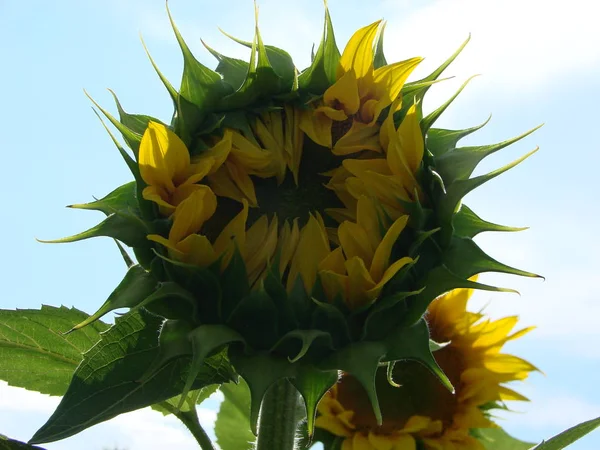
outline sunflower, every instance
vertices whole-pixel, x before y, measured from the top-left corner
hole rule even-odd
[[[485,448],[474,436],[472,430],[496,427],[490,418],[489,410],[508,400],[528,400],[523,396],[507,387],[506,383],[523,380],[536,368],[527,361],[512,355],[500,353],[504,344],[527,333],[531,327],[510,333],[517,323],[517,317],[508,317],[498,320],[491,320],[482,314],[467,311],[466,306],[472,290],[458,289],[436,299],[429,307],[427,316],[432,340],[443,344],[434,354],[435,359],[455,386],[454,394],[443,388],[435,377],[424,367],[413,361],[397,362],[391,374],[379,369],[377,376],[377,386],[380,397],[384,421],[379,426],[371,410],[369,402],[360,384],[350,375],[342,375],[340,380],[321,401],[316,426],[321,428],[343,439],[342,450],[413,450],[419,441],[426,450],[477,450]],[[395,385],[388,382],[387,375],[392,375]]]
[[[342,298],[350,309],[364,307],[375,300],[386,283],[413,259],[405,255],[392,259],[392,248],[407,225],[409,215],[396,213],[403,210],[397,198],[390,200],[390,192],[400,185],[408,193],[417,188],[415,177],[423,157],[423,136],[414,118],[414,106],[398,130],[394,127],[393,114],[400,106],[397,97],[408,75],[419,59],[374,69],[372,64],[374,39],[381,24],[377,22],[356,32],[341,57],[339,79],[323,96],[326,105],[308,111],[329,136],[335,133],[332,120],[354,121],[347,133],[352,134],[367,126],[377,142],[376,148],[360,138],[352,148],[324,147],[311,140],[302,127],[307,111],[289,104],[274,105],[267,110],[246,116],[248,127],[244,130],[225,128],[220,133],[204,138],[207,148],[193,157],[181,138],[165,125],[150,121],[142,137],[139,150],[140,175],[147,185],[142,192],[143,197],[157,205],[162,216],[171,220],[171,227],[166,235],[150,234],[149,239],[167,248],[170,256],[176,260],[206,268],[220,258],[224,269],[236,248],[245,262],[250,283],[258,288],[270,264],[277,256],[279,269],[290,292],[299,279],[310,293],[319,279],[328,300]],[[384,177],[386,195],[381,195],[371,176]],[[352,107],[343,106],[350,87],[357,98]],[[389,111],[382,127],[376,122],[385,108]],[[399,200],[410,200],[411,194],[400,195]]]

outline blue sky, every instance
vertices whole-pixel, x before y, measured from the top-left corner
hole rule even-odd
[[[491,124],[464,143],[481,144],[503,140],[545,122],[543,129],[480,165],[479,173],[502,165],[539,145],[542,150],[518,167],[470,195],[465,202],[485,219],[531,229],[521,233],[483,236],[478,242],[493,256],[505,263],[545,275],[546,281],[487,275],[482,280],[519,289],[522,295],[478,293],[472,303],[474,310],[483,307],[494,317],[519,314],[524,326],[537,325],[537,330],[509,346],[510,351],[528,359],[544,370],[517,388],[533,401],[512,406],[519,413],[505,414],[501,424],[518,437],[536,442],[580,421],[600,415],[600,393],[596,385],[600,363],[599,337],[600,302],[594,289],[600,267],[596,258],[600,248],[596,233],[600,223],[597,194],[597,168],[600,164],[600,144],[595,140],[600,96],[600,35],[595,4],[586,0],[556,1],[520,0],[379,0],[370,2],[329,0],[340,48],[355,29],[382,17],[388,20],[385,51],[390,62],[418,55],[426,57],[416,75],[424,74],[445,59],[472,32],[472,41],[448,74],[457,77],[432,89],[424,108],[433,109],[471,75],[481,72],[440,121],[443,127],[467,127],[482,122],[493,112]],[[41,245],[33,239],[67,236],[96,224],[102,217],[92,212],[68,210],[63,206],[103,195],[130,178],[112,143],[92,112],[83,87],[103,105],[114,111],[107,86],[115,90],[126,110],[170,119],[170,99],[148,62],[138,37],[141,32],[152,54],[165,75],[177,85],[183,63],[170,29],[163,1],[135,0],[24,2],[0,0],[0,49],[4,69],[0,73],[0,123],[4,125],[2,152],[5,181],[0,226],[4,240],[2,308],[37,308],[41,303],[72,306],[91,312],[104,300],[126,271],[116,248],[107,238],[67,245]],[[199,37],[223,53],[246,59],[248,51],[219,34],[218,27],[247,40],[252,38],[253,6],[250,0],[191,1],[171,0],[170,6],[176,22],[198,59],[214,68],[214,60],[200,45]],[[180,424],[147,410],[126,415],[91,429],[74,438],[46,446],[50,450],[121,448],[135,449],[196,448]],[[259,2],[262,39],[290,51],[300,69],[308,65],[311,45],[321,37],[322,3],[318,0],[300,2],[264,0]],[[26,441],[50,414],[59,400],[0,384],[0,432]],[[571,447],[580,450],[600,449],[600,432]],[[206,425],[214,420],[217,398],[199,411]]]

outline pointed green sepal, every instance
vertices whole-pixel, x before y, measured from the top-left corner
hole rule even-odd
[[[103,108],[84,90],[85,95],[89,98],[92,102],[103,114],[119,131],[122,134],[123,138],[132,151],[137,160],[142,134],[136,132],[132,130],[123,124],[112,115],[105,109]]]
[[[236,247],[229,263],[222,273],[220,273],[220,261],[214,265],[215,275],[219,278],[222,292],[218,306],[219,316],[223,321],[227,322],[240,301],[250,294],[250,289],[245,262],[238,248]]]
[[[278,336],[278,326],[277,309],[269,295],[264,291],[254,291],[240,300],[228,319],[227,324],[244,336],[249,345],[254,349],[265,350],[271,348],[277,342]]]
[[[397,306],[400,305],[402,309],[406,307],[403,304],[408,297],[417,295],[424,290],[408,292],[397,292],[377,300],[369,312],[364,324],[361,340],[378,340],[383,338],[388,335],[391,330],[397,326],[401,319],[401,315],[397,313]]]
[[[540,125],[518,136],[496,144],[480,146],[466,147],[459,148],[449,151],[435,159],[436,170],[441,176],[446,184],[450,184],[457,180],[463,180],[469,178],[479,163],[486,157],[510,145],[519,141],[538,129],[543,125]]]
[[[438,157],[451,150],[455,149],[458,142],[462,139],[487,125],[491,119],[491,115],[484,122],[479,125],[470,128],[459,130],[453,130],[434,128],[429,129],[426,136],[426,144],[427,148],[434,156]]]
[[[438,216],[442,224],[450,223],[455,212],[461,201],[467,194],[483,184],[498,176],[516,166],[538,151],[538,147],[532,151],[512,162],[492,172],[465,180],[458,180],[447,186],[447,194],[441,199]]]
[[[178,358],[193,355],[193,350],[192,345],[188,336],[193,327],[188,322],[180,320],[165,320],[161,325],[158,337],[158,352],[155,358],[137,382],[143,383],[148,380],[163,368],[168,363]],[[185,399],[186,395],[181,397]]]
[[[246,355],[240,346],[229,346],[229,357],[232,364],[240,375],[247,383],[251,393],[251,401],[250,422],[252,431],[256,436],[258,418],[261,404],[265,394],[270,387],[278,380],[282,378],[291,378],[294,374],[294,367],[286,359],[276,358],[266,353],[262,353],[251,355]]]
[[[457,288],[464,288],[498,292],[507,292],[519,294],[516,290],[491,286],[469,280],[458,276],[449,271],[448,268],[442,265],[435,268],[428,272],[418,284],[425,287],[419,294],[407,299],[407,313],[403,318],[402,323],[406,326],[413,324],[420,320],[427,310],[428,306],[434,299],[443,294]]]
[[[333,350],[333,345],[330,333],[319,330],[310,330],[296,329],[287,333],[279,339],[275,345],[271,348],[270,352],[282,352],[289,355],[287,358],[292,363],[296,362],[306,355],[311,346],[318,341],[321,343],[321,347],[324,347],[329,350]]]
[[[451,382],[437,363],[432,354],[429,345],[429,331],[425,320],[422,319],[409,327],[399,326],[387,337],[386,342],[387,351],[385,356],[384,361],[390,361],[413,360],[418,362],[423,365],[435,375],[439,380],[450,392],[454,393],[454,388]]]
[[[43,243],[69,243],[100,236],[109,237],[116,239],[131,247],[141,247],[148,246],[148,241],[146,238],[148,231],[143,221],[138,217],[133,214],[122,212],[117,212],[110,215],[103,221],[97,225],[83,232],[64,238],[53,240],[37,240]]]
[[[172,28],[178,42],[183,55],[184,65],[179,95],[198,107],[203,113],[207,111],[212,111],[219,101],[226,93],[226,89],[219,74],[211,70],[199,62],[192,53],[184,40],[177,27],[167,6],[167,11]]]
[[[562,432],[546,441],[544,441],[531,449],[532,450],[561,450],[573,443],[597,428],[600,427],[600,416],[598,418],[586,421],[581,423]]]
[[[314,431],[314,425],[316,417],[318,404],[321,399],[326,393],[337,381],[339,377],[337,370],[323,371],[311,366],[303,366],[298,369],[295,377],[289,380],[295,387],[301,395],[304,401],[307,415],[307,426],[308,436],[312,438]]]
[[[69,208],[93,210],[100,211],[107,215],[107,216],[118,211],[136,210],[138,206],[136,195],[136,182],[132,181],[121,186],[114,190],[104,197],[91,203],[68,205]]]
[[[298,80],[299,88],[315,95],[321,95],[336,81],[339,62],[341,55],[339,50],[336,44],[332,22],[327,6],[325,6],[325,23],[322,38],[316,53],[312,61],[311,66],[306,69],[299,75]]]
[[[542,278],[540,275],[514,268],[499,262],[487,255],[471,238],[455,237],[451,241],[450,246],[444,251],[442,260],[444,265],[452,272],[458,276],[464,278],[469,278],[477,274],[485,272],[496,272],[536,278]]]
[[[445,70],[458,56],[466,46],[470,40],[471,36],[469,36],[453,54],[441,65],[428,76],[423,79],[417,81],[412,84],[415,84],[433,81],[437,80],[439,77]],[[429,88],[428,86],[420,92],[418,98],[420,101],[424,96]]]
[[[464,89],[470,81],[479,75],[475,75],[466,80],[454,95],[438,108],[431,113],[427,116],[422,119],[420,123],[421,129],[424,134],[428,132],[431,127],[448,107],[457,97]]]
[[[134,265],[127,272],[125,276],[98,311],[82,322],[71,329],[68,333],[79,329],[99,319],[109,312],[122,308],[132,308],[138,305],[147,297],[153,293],[157,285],[157,280],[148,272],[138,265]]]
[[[363,386],[373,409],[378,425],[382,425],[382,415],[376,391],[375,379],[378,367],[380,362],[386,353],[386,346],[381,342],[358,342],[349,345],[334,353],[318,366],[324,370],[341,370],[350,374]]]
[[[143,135],[148,126],[149,121],[160,123],[163,123],[158,119],[150,116],[137,114],[130,114],[126,112],[123,108],[114,91],[110,89],[108,89],[112,95],[116,104],[119,115],[120,121],[123,125],[131,130],[136,133]]]
[[[203,365],[205,359],[229,343],[236,342],[245,343],[244,338],[232,329],[226,326],[225,325],[203,325],[196,328],[189,333],[188,337],[191,342],[193,353],[192,361],[186,382],[182,394],[180,402],[177,408],[181,408],[186,397]]]
[[[230,85],[234,91],[238,90],[243,83],[249,70],[249,66],[248,62],[239,59],[228,57],[218,52],[209,46],[202,39],[201,41],[204,46],[219,62],[216,68],[216,72],[222,75],[224,81]]]
[[[134,309],[145,308],[168,319],[184,320],[193,321],[197,319],[198,313],[198,301],[192,294],[178,284],[173,282],[162,282],[155,291],[150,294],[140,303],[136,305]]]
[[[514,232],[527,230],[529,227],[510,227],[496,224],[483,220],[478,216],[468,207],[464,204],[461,204],[460,210],[453,216],[452,224],[456,235],[468,238],[472,238],[482,232],[492,231],[505,232]]]

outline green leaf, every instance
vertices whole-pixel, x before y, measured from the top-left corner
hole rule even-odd
[[[10,439],[0,434],[0,450],[44,450],[40,447],[32,446],[22,442]]]
[[[212,111],[220,98],[226,94],[226,89],[219,74],[211,70],[199,62],[193,55],[184,40],[174,22],[168,7],[167,8],[168,15],[177,40],[181,49],[184,60],[184,65],[179,97],[183,97],[190,102],[200,108],[201,112]]]
[[[110,295],[103,305],[99,308],[97,312],[72,328],[69,332],[75,331],[84,327],[99,319],[106,314],[117,309],[124,308],[132,308],[136,306],[153,293],[157,287],[158,281],[154,278],[152,274],[139,265],[131,266],[123,279]]]
[[[136,195],[136,182],[132,181],[119,187],[101,199],[89,203],[69,205],[68,207],[78,209],[83,209],[100,211],[107,215],[107,216],[118,211],[137,210],[138,206]]]
[[[491,114],[486,121],[479,125],[467,129],[459,130],[450,130],[446,129],[430,128],[426,136],[426,141],[427,149],[436,157],[441,155],[455,148],[458,142],[465,137],[482,128],[491,120]]]
[[[506,147],[515,143],[539,129],[542,125],[538,126],[518,136],[496,144],[480,146],[464,147],[451,150],[436,158],[435,163],[435,169],[441,176],[446,184],[450,184],[457,180],[463,180],[469,178],[479,163],[486,157]]]
[[[110,215],[103,221],[97,225],[85,231],[72,236],[54,240],[39,240],[39,242],[46,243],[69,243],[101,236],[115,238],[130,247],[146,247],[150,244],[146,237],[148,233],[146,226],[140,218],[132,213],[119,211]]]
[[[100,338],[100,333],[108,329],[108,325],[98,322],[78,333],[68,335],[64,333],[89,316],[85,313],[73,308],[62,307],[58,308],[44,305],[40,310],[0,310],[0,362],[0,379],[5,381],[10,385],[61,397],[66,391],[73,372],[82,359],[82,354],[93,346]]]
[[[256,438],[250,430],[250,410],[251,400],[250,391],[245,381],[241,377],[238,384],[229,383],[221,385],[220,389],[224,396],[216,419],[214,431],[217,438],[217,443],[222,450],[249,450],[254,448],[254,442]]]
[[[310,67],[303,71],[298,78],[299,87],[313,94],[320,95],[324,93],[336,80],[339,62],[341,55],[336,44],[332,23],[327,5],[325,8],[325,23],[322,38],[317,51]]]
[[[184,399],[183,403],[181,401],[182,395],[176,396],[162,402],[152,405],[152,409],[159,412],[165,416],[170,414],[174,414],[177,409],[178,405],[182,404],[181,408],[178,410],[181,412],[186,412],[191,411],[197,407],[195,406],[200,404],[218,390],[219,385],[215,384],[197,390],[191,391]]]
[[[527,227],[510,227],[496,224],[483,220],[478,216],[468,207],[464,204],[462,204],[460,210],[454,215],[452,223],[456,235],[468,238],[472,238],[482,232],[490,231],[511,232],[522,231],[528,229]]]
[[[158,355],[158,335],[163,319],[141,310],[135,313],[130,313],[117,319],[115,325],[103,334],[100,342],[84,355],[84,359],[75,372],[69,388],[55,412],[44,426],[38,430],[32,439],[32,443],[51,442],[71,436],[98,423],[108,420],[120,414],[142,408],[171,398],[181,392],[186,378],[189,365],[189,358],[180,358],[170,362],[148,379],[141,380],[144,373]],[[226,381],[231,377],[232,370],[223,353],[207,360],[193,387],[199,389],[205,386]]]
[[[598,418],[583,422],[573,427],[568,429],[557,435],[535,446],[530,450],[560,450],[568,446],[600,426],[600,416]]]
[[[488,428],[484,429],[476,429],[471,432],[484,446],[488,450],[529,450],[534,444],[525,442],[517,439],[509,435],[502,428]]]

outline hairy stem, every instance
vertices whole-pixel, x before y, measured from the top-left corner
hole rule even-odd
[[[284,379],[277,382],[268,390],[263,400],[259,421],[258,437],[256,450],[294,450],[295,444],[295,435],[297,424],[297,411],[298,393],[293,385],[288,381]]]
[[[176,416],[188,429],[194,437],[202,450],[216,450],[207,434],[199,422],[198,416],[195,408],[192,408],[188,411],[180,411],[167,402],[161,402],[160,405]]]

